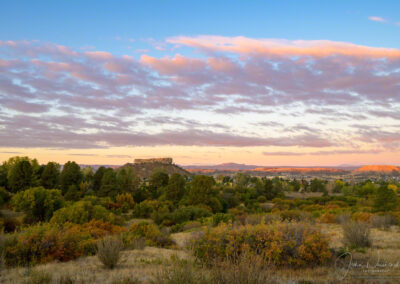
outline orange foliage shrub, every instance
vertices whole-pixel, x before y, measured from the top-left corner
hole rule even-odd
[[[370,223],[374,214],[367,212],[357,212],[353,214],[352,217],[353,220],[363,222]]]
[[[331,224],[336,223],[336,215],[332,213],[326,213],[322,215],[319,220],[322,223],[326,223]]]
[[[7,265],[13,266],[16,265],[27,265],[39,263],[44,263],[56,260],[59,261],[68,261],[84,255],[91,255],[95,253],[96,240],[108,234],[117,234],[127,230],[126,229],[100,220],[93,220],[82,225],[67,223],[60,225],[48,223],[40,224],[28,227],[22,231],[10,235],[7,241],[5,258]]]
[[[195,256],[204,263],[209,264],[219,260],[234,256],[238,257],[242,254],[248,252],[252,254],[260,255],[268,264],[279,266],[289,266],[300,267],[306,265],[312,265],[312,266],[324,264],[331,258],[331,253],[328,246],[328,241],[326,237],[314,227],[309,224],[303,223],[286,223],[277,222],[270,224],[262,224],[253,226],[249,225],[235,228],[226,225],[222,225],[214,229],[209,230],[192,242],[192,248]]]

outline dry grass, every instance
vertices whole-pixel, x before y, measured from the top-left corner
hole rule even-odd
[[[107,284],[116,283],[123,283],[127,279],[139,281],[142,283],[148,283],[153,280],[156,272],[171,264],[172,259],[178,258],[185,259],[191,259],[187,252],[179,250],[164,249],[152,247],[147,247],[143,250],[137,250],[123,251],[120,256],[125,261],[112,270],[106,270],[96,256],[85,257],[73,261],[62,263],[50,263],[36,266],[35,269],[49,273],[52,277],[54,283],[59,283],[59,279],[63,277],[72,277],[75,283],[103,283]],[[9,283],[13,284],[20,283],[29,283],[30,275],[30,268],[13,268],[2,271],[0,275],[0,283]]]
[[[256,270],[257,266],[250,266],[245,262],[230,271],[225,267],[229,264],[220,264],[221,269],[216,271],[200,267],[193,264],[194,260],[188,251],[181,249],[176,250],[147,247],[143,250],[131,250],[121,252],[121,258],[126,260],[112,270],[105,270],[96,256],[82,258],[74,261],[63,263],[51,263],[37,266],[32,269],[22,268],[5,269],[0,274],[0,283],[31,283],[32,271],[41,271],[51,276],[51,283],[104,283],[112,284],[152,283],[157,282],[157,276],[168,270],[178,274],[187,271],[195,273],[202,273],[210,281],[206,283],[217,283],[213,279],[220,279],[220,283],[228,283],[221,280],[227,279],[236,273],[237,278],[245,279],[251,269]],[[399,236],[400,230],[398,226],[392,226],[389,230],[385,231],[377,229],[371,229],[371,238],[373,242],[373,246],[362,251],[352,251],[353,259],[372,263],[381,262],[390,262],[394,263],[400,260],[400,240]],[[339,282],[333,266],[297,269],[281,268],[264,268],[265,275],[269,277],[267,283],[328,283],[344,283]],[[320,224],[321,229],[330,237],[330,247],[338,250],[342,245],[343,234],[341,226],[337,224]],[[191,238],[191,233],[172,234],[178,244],[183,244]],[[346,283],[361,283],[362,279],[358,282],[350,280]],[[397,282],[388,280],[383,283],[395,283]],[[194,275],[200,281],[202,276]],[[366,281],[362,283],[375,283]],[[252,274],[258,275],[254,271]]]

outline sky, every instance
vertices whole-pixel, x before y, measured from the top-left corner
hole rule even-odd
[[[136,158],[171,157],[180,165],[205,165],[232,162],[270,166],[323,166],[379,164],[400,164],[400,1],[126,1],[34,1],[0,0],[0,162],[16,155],[27,155],[44,163],[51,161],[63,163],[72,160],[82,164],[123,164]]]

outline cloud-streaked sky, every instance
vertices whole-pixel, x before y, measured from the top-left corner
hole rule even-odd
[[[363,5],[342,1],[312,1],[257,1],[251,3],[235,1],[83,1],[5,1],[0,4],[0,161],[17,154],[38,157],[40,162],[76,160],[81,163],[121,164],[136,158],[171,156],[179,164],[207,164],[230,162],[271,165],[400,164],[400,25],[400,3],[396,1],[363,1]]]

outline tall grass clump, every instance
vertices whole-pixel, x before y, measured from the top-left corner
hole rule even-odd
[[[36,270],[32,271],[30,276],[29,283],[34,284],[50,284],[52,280],[52,275],[47,272],[40,270]]]
[[[117,237],[108,236],[104,238],[97,241],[97,255],[99,259],[104,266],[109,269],[112,269],[116,267],[120,259],[121,255],[121,251],[123,247],[122,241]]]
[[[183,283],[188,284],[206,284],[211,283],[202,271],[199,271],[192,263],[184,261],[177,261],[169,268],[160,270],[155,276],[155,280],[151,283],[164,284],[179,284]]]
[[[261,256],[252,254],[246,252],[241,255],[237,257],[227,257],[223,262],[217,262],[212,266],[211,271],[211,279],[210,283],[229,284],[240,284],[244,283],[251,284],[255,284],[274,283],[270,277],[264,260]]]
[[[350,221],[343,224],[342,223],[343,235],[343,244],[352,248],[358,248],[369,247],[372,245],[372,241],[370,237],[370,225],[364,222],[352,221]]]

